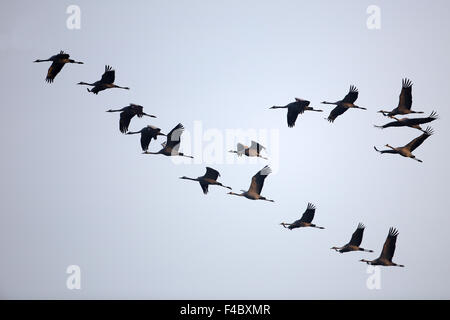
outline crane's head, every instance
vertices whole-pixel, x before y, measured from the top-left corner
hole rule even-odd
[[[335,246],[329,249],[337,251],[341,248],[338,247],[335,247]]]

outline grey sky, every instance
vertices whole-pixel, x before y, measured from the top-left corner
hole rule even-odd
[[[325,299],[450,298],[448,190],[449,173],[446,147],[450,132],[446,122],[449,117],[449,5],[447,1],[244,1],[89,1],[5,1],[0,22],[0,54],[3,119],[0,137],[2,144],[0,222],[0,298],[43,298],[260,299]],[[204,174],[206,164],[175,164],[167,157],[141,155],[138,137],[119,134],[118,115],[105,113],[106,109],[126,106],[132,102],[144,105],[146,112],[158,115],[158,119],[133,119],[129,129],[135,130],[152,123],[167,132],[181,121],[191,134],[195,121],[201,121],[203,129],[279,129],[278,170],[267,178],[262,194],[277,202],[252,201],[227,195],[225,189],[210,187],[210,194],[204,197],[198,184],[177,179],[183,175],[194,177]],[[396,107],[403,77],[413,80],[413,108],[429,113],[435,109],[442,119],[431,123],[436,133],[415,151],[423,164],[398,156],[376,154],[372,145],[403,145],[421,133],[411,128],[379,130],[372,127],[387,120],[374,111]],[[394,260],[407,268],[382,268],[381,290],[367,290],[367,266],[357,260],[378,257],[390,226],[400,229]],[[269,162],[262,160],[254,164],[210,164],[222,173],[221,181],[235,190],[247,189],[252,175]],[[323,119],[332,108],[318,104],[321,100],[341,100],[352,83],[360,89],[358,104],[370,110],[350,110],[331,124]],[[294,129],[287,128],[285,111],[268,110],[269,106],[291,103],[294,97],[303,97],[327,112],[301,114]],[[47,58],[63,49],[85,65],[66,65],[51,86],[44,81],[49,64],[33,64],[32,60]],[[75,83],[97,81],[106,63],[116,68],[116,83],[132,90],[107,90],[96,96]],[[367,226],[362,246],[375,250],[374,254],[358,253],[338,254],[328,248],[347,243],[359,221]],[[284,230],[278,223],[297,219],[311,201],[317,206],[315,222],[327,229]],[[67,290],[65,268],[73,264],[81,266],[82,290]],[[66,29],[66,7],[73,3],[81,7],[81,30]],[[381,30],[368,30],[366,8],[373,3],[381,8]],[[161,139],[149,148],[157,151]]]

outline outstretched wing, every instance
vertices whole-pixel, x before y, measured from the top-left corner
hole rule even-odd
[[[287,121],[288,127],[292,128],[293,127],[295,126],[295,123],[299,114],[301,113],[298,108],[288,108],[287,117]]]
[[[167,141],[166,146],[171,148],[174,149],[178,148],[181,140],[181,136],[184,130],[184,126],[180,123],[178,125],[171,130],[167,136]]]
[[[439,117],[435,111],[433,111],[428,117],[424,118],[408,118],[406,121],[408,125],[418,125],[427,123],[431,122],[435,120]]]
[[[357,246],[359,247],[362,241],[365,227],[362,223],[359,223],[357,228],[352,235],[351,239],[349,243],[351,245]]]
[[[56,57],[58,59],[69,59],[70,55],[66,53],[62,50],[61,49],[60,53],[53,57]]]
[[[405,146],[405,148],[408,148],[411,152],[415,150],[418,147],[429,137],[434,133],[433,129],[431,127],[427,127],[426,132],[424,133],[420,136],[414,139]]]
[[[133,110],[129,109],[126,109],[120,113],[119,128],[122,133],[126,133],[128,130],[129,125],[132,118],[134,117],[135,113]]]
[[[308,203],[307,209],[306,209],[301,218],[300,221],[301,222],[311,223],[314,217],[315,212],[316,208],[315,207],[312,203]]]
[[[208,184],[207,184],[200,182],[200,185],[202,189],[204,194],[206,195],[208,192]]]
[[[299,114],[303,114],[305,110],[305,109],[308,105],[309,107],[310,101],[298,98],[295,98],[295,102],[289,104],[288,107],[287,119],[288,127],[294,127],[295,125],[296,120]]]
[[[64,65],[64,63],[56,62],[56,61],[52,63],[48,70],[47,76],[46,78],[46,82],[51,83],[55,80],[54,79],[56,76],[62,69]]]
[[[154,137],[154,133],[152,129],[148,127],[147,127],[143,129],[141,133],[141,140],[140,138],[141,146],[143,151],[147,151],[152,138]]]
[[[130,103],[130,105],[129,106],[133,113],[139,117],[140,119],[143,115],[143,106],[135,104]]]
[[[220,175],[220,173],[216,170],[212,168],[208,167],[206,167],[206,172],[204,176],[204,178],[212,179],[213,180],[217,180],[217,179]]]
[[[100,81],[103,83],[107,84],[111,84],[114,83],[115,77],[115,70],[113,70],[111,66],[106,65],[105,67],[105,71]]]
[[[392,261],[396,246],[396,240],[398,235],[398,231],[394,228],[391,227],[389,231],[388,235],[383,247],[380,257],[381,258],[387,259],[388,261]]]
[[[348,108],[340,105],[338,105],[331,111],[329,117],[328,116],[328,121],[332,123],[334,122],[336,118],[344,113],[348,110]]]
[[[399,101],[398,108],[402,109],[406,109],[410,110],[412,105],[412,84],[411,80],[405,78],[405,79],[402,80],[402,89],[399,97]]]
[[[344,97],[345,98],[341,101],[345,103],[350,103],[352,104],[357,100],[358,96],[358,90],[355,86],[351,85],[348,94]]]
[[[237,143],[237,152],[238,156],[240,156],[244,154],[245,153],[245,149],[249,148],[248,147],[240,143]]]
[[[251,144],[250,149],[258,150],[257,151],[258,153],[264,149],[266,148],[257,142],[253,141],[251,141]]]
[[[295,98],[295,101],[300,104],[300,106],[304,107],[303,108],[307,106],[309,106],[310,102],[310,101],[299,98]]]
[[[251,184],[249,188],[249,192],[254,192],[258,194],[260,194],[262,190],[264,183],[265,178],[272,172],[271,168],[269,166],[265,166],[265,167],[255,174],[252,178]]]

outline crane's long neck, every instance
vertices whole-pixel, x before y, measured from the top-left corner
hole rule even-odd
[[[227,194],[238,196],[243,196],[243,194],[233,193],[235,192],[230,192]]]
[[[184,176],[179,178],[181,179],[195,181],[199,181],[199,179],[197,178],[192,178]]]
[[[323,112],[323,110],[319,109],[315,109],[312,107],[307,107],[306,111],[307,110],[317,112]]]
[[[140,134],[142,131],[141,129],[140,131],[132,132],[127,132],[128,135],[136,134]]]
[[[85,85],[90,86],[94,86],[96,85],[92,83],[80,82],[79,81],[78,85]]]
[[[43,60],[42,59],[38,59],[33,62],[35,63],[44,62],[53,61],[51,59],[47,59]]]
[[[121,108],[123,109],[114,109],[116,110],[111,109],[106,111],[107,112],[120,112],[124,111],[125,108]]]
[[[320,103],[324,104],[337,105],[338,105],[338,102],[332,102],[331,102],[324,101]]]
[[[288,106],[273,106],[269,109],[281,109],[288,108]]]

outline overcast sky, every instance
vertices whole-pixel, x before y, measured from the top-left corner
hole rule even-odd
[[[0,55],[3,120],[0,135],[2,149],[0,191],[0,298],[56,298],[69,299],[128,298],[153,299],[333,299],[450,298],[448,189],[449,173],[448,166],[449,110],[449,3],[445,1],[132,1],[11,1],[3,4],[0,25]],[[123,136],[118,129],[118,114],[105,113],[107,109],[124,107],[131,102],[140,104],[159,118],[133,119],[129,128],[134,131],[152,123],[166,133],[180,121],[186,128],[181,149],[198,156],[221,143],[225,152],[238,141],[225,139],[230,130],[254,130],[265,143],[270,160],[232,162],[236,157],[226,152],[192,162],[176,163],[167,157],[142,155],[138,136]],[[435,109],[441,118],[431,124],[436,133],[414,152],[423,164],[397,155],[379,155],[372,146],[403,146],[422,132],[409,128],[376,129],[372,126],[389,121],[375,111],[396,108],[403,76],[413,80],[413,108],[429,114]],[[199,184],[177,178],[202,176],[208,164],[221,172],[221,181],[236,191],[248,188],[251,177],[268,163],[275,171],[267,177],[262,194],[276,203],[249,200],[225,194],[228,190],[212,186],[207,196],[202,194]],[[400,229],[394,260],[407,268],[381,268],[381,290],[367,289],[367,265],[357,260],[378,258],[390,226]],[[352,83],[361,91],[357,103],[369,111],[350,110],[331,124],[324,120],[331,108],[319,102],[341,100]],[[300,115],[294,128],[287,128],[285,110],[268,110],[271,105],[285,105],[297,97],[307,99],[326,112]],[[106,63],[116,68],[116,84],[131,87],[130,91],[114,89],[95,95],[76,85],[79,81],[94,82],[100,78]],[[44,81],[50,63],[33,64],[34,59],[46,59],[63,49],[85,65],[66,65],[51,85]],[[347,244],[359,221],[367,225],[362,245],[376,252],[338,254],[329,248]],[[327,229],[283,229],[278,223],[298,220],[309,201],[318,206],[314,222]],[[72,31],[66,27],[68,5],[75,4],[81,8],[81,29]],[[66,269],[70,264],[81,267],[81,290],[68,290]],[[381,30],[367,29],[367,6],[374,4],[381,9]],[[151,151],[158,151],[162,138],[150,144]]]

